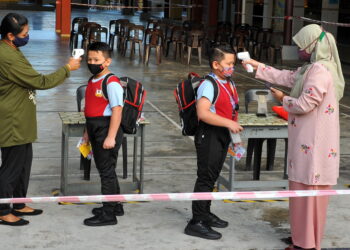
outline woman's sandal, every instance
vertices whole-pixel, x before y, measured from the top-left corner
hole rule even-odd
[[[39,209],[35,209],[31,212],[23,212],[18,210],[12,209],[12,212],[11,213],[16,216],[30,216],[39,215],[43,213],[43,210]]]
[[[23,226],[29,224],[29,221],[22,219],[19,220],[14,222],[11,222],[3,220],[0,219],[0,224],[12,226]]]

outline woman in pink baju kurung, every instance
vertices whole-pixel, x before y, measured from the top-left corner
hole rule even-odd
[[[274,84],[293,88],[295,97],[285,95],[280,91],[272,89],[274,96],[281,101],[285,110],[289,112],[288,123],[288,166],[289,186],[290,190],[310,190],[331,189],[331,186],[336,185],[339,174],[339,101],[342,95],[344,86],[342,75],[338,77],[338,67],[337,63],[329,65],[338,58],[331,46],[334,39],[330,34],[325,32],[317,25],[308,25],[301,30],[304,43],[298,41],[301,39],[293,39],[302,50],[312,47],[305,51],[311,55],[311,64],[304,66],[296,71],[280,70],[267,66],[254,60],[250,60],[243,63],[251,63],[256,70],[256,77]],[[325,226],[328,201],[328,196],[314,197],[290,198],[290,220],[293,246],[287,249],[321,249],[321,242]],[[319,45],[324,38],[325,46]],[[312,33],[308,26],[312,26]],[[326,49],[328,45],[328,57]],[[325,58],[330,60],[325,62]]]

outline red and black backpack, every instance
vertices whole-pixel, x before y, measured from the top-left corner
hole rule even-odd
[[[122,112],[121,126],[125,134],[136,134],[138,125],[138,121],[141,115],[146,96],[146,91],[141,83],[131,78],[127,77],[121,77],[119,79],[124,91],[123,97],[124,101],[124,106]],[[102,91],[104,96],[108,101],[107,85],[108,79],[115,74],[109,73],[104,79],[102,83]]]
[[[192,72],[188,74],[188,78],[179,83],[174,91],[174,95],[177,103],[178,104],[180,121],[182,129],[182,134],[186,136],[194,136],[198,126],[198,120],[196,106],[197,90],[201,83],[205,80],[209,80],[213,84],[214,90],[214,96],[212,104],[215,105],[218,96],[219,88],[214,78],[209,75],[202,77],[195,73]]]

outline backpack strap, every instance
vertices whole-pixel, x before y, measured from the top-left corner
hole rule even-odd
[[[106,100],[108,100],[107,84],[108,81],[111,76],[115,76],[114,75],[113,73],[110,73],[106,75],[102,82],[102,86],[101,87],[103,95]]]
[[[212,76],[208,75],[206,77],[205,75],[205,80],[209,80],[212,84],[214,89],[214,94],[212,104],[215,105],[215,103],[216,103],[219,92],[219,90],[218,85],[216,81]]]

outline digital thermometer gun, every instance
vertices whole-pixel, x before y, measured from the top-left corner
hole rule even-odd
[[[251,59],[249,53],[250,52],[239,52],[237,55],[238,59],[243,61]],[[252,65],[248,64],[246,64],[247,72],[252,73],[254,70]]]
[[[72,54],[73,58],[75,59],[79,59],[80,57],[84,55],[84,49],[73,49]]]

